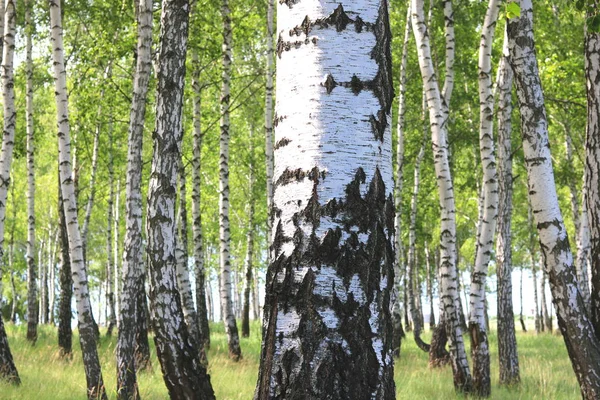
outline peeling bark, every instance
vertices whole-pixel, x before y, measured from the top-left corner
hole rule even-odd
[[[275,150],[273,224],[274,234],[266,285],[261,360],[256,399],[325,399],[365,398],[391,399],[395,397],[391,335],[390,294],[393,284],[393,243],[394,225],[392,153],[389,125],[392,91],[390,37],[387,2],[357,2],[345,5],[304,0],[292,6],[280,4],[278,11],[278,32],[281,42],[297,38],[304,44],[281,53],[277,66],[277,115],[283,118],[276,126],[274,139],[293,138],[293,145],[279,147]]]
[[[521,115],[521,125],[524,155],[528,174],[528,183],[529,195],[538,232],[545,271],[549,276],[554,305],[556,309],[558,324],[566,345],[584,399],[594,399],[600,397],[600,344],[594,332],[593,326],[586,314],[582,296],[579,291],[567,234],[558,205],[548,138],[547,123],[544,101],[535,53],[535,44],[533,32],[533,13],[531,0],[520,0],[521,16],[508,20],[507,28],[510,53],[510,62],[514,72]]]

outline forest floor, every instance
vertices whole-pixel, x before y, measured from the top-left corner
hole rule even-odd
[[[85,399],[85,379],[77,336],[73,337],[74,358],[69,362],[58,358],[56,331],[54,327],[44,326],[39,329],[39,339],[35,346],[29,345],[25,338],[27,326],[6,324],[9,341],[22,382],[20,388],[0,382],[0,400]],[[498,366],[496,334],[493,330],[490,335],[492,354],[492,399],[581,399],[576,379],[561,336],[554,334],[535,335],[532,331],[525,333],[518,330],[517,335],[522,384],[514,388],[502,388],[498,386]],[[240,362],[232,362],[227,357],[227,344],[222,324],[212,324],[209,374],[218,400],[252,399],[256,382],[260,347],[260,325],[254,322],[250,338],[243,338],[241,342],[244,359]],[[465,398],[454,394],[451,369],[429,370],[427,363],[427,355],[416,347],[410,332],[402,347],[402,355],[395,365],[397,399],[419,400]],[[168,398],[152,342],[153,370],[139,375],[140,394],[143,400],[162,400]],[[110,338],[103,337],[99,348],[105,384],[110,398],[115,399],[116,372],[115,359],[116,335]],[[427,341],[431,336],[427,330],[423,336]]]

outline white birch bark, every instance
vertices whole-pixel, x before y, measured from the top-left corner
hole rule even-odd
[[[512,97],[513,75],[508,59],[508,39],[505,33],[504,38],[503,53],[498,68],[497,88],[498,94],[498,178],[499,196],[496,253],[498,288],[498,346],[500,369],[500,384],[507,385],[514,385],[520,382],[519,364],[515,331],[512,295],[512,239],[511,235],[513,187],[511,134],[512,130],[511,118],[512,114]],[[526,330],[523,318],[523,285],[522,281],[523,269],[521,265],[520,299],[521,307],[520,317],[523,329]]]
[[[236,361],[242,358],[239,336],[233,307],[230,256],[229,185],[229,165],[230,117],[229,113],[231,68],[231,42],[232,38],[230,10],[228,0],[222,0],[221,11],[223,26],[222,67],[221,114],[220,145],[219,188],[219,227],[220,249],[220,278],[221,284],[220,291],[221,313],[225,326],[228,342],[230,358]]]
[[[35,244],[35,172],[34,154],[35,152],[34,141],[33,100],[34,87],[33,80],[32,41],[32,33],[34,28],[31,18],[31,10],[33,5],[30,0],[25,0],[26,59],[26,121],[27,143],[27,172],[28,176],[27,193],[27,209],[28,227],[26,257],[28,268],[28,314],[27,319],[28,323],[27,334],[27,339],[34,343],[37,339],[38,309],[36,253]],[[52,268],[51,264],[47,267]]]
[[[520,0],[521,16],[508,21],[507,28],[509,40],[510,60],[514,72],[521,115],[521,125],[524,154],[528,176],[528,191],[538,232],[545,271],[548,274],[559,327],[563,336],[572,364],[580,385],[583,399],[600,398],[600,344],[596,336],[591,322],[587,317],[581,294],[579,290],[566,230],[558,204],[548,137],[544,100],[535,53],[535,42],[533,32],[533,13],[531,0]]]
[[[246,253],[244,263],[244,282],[242,304],[242,337],[250,337],[250,297],[253,284],[254,267],[253,262],[254,253],[255,213],[255,201],[254,194],[255,180],[254,157],[253,134],[254,128],[252,126],[249,133],[249,171],[248,194],[249,198],[248,211],[248,227],[246,247]]]
[[[122,256],[121,250],[119,245],[121,241],[119,225],[120,221],[120,194],[121,192],[120,179],[117,179],[114,206],[113,231],[114,229],[113,236],[114,240],[113,245],[113,263],[114,269],[112,275],[112,281],[108,281],[112,287],[113,295],[114,322],[117,328],[120,326],[120,301],[121,285],[120,272],[121,270],[119,261]],[[112,125],[112,116],[110,122]]]
[[[402,275],[406,268],[403,258],[403,249],[401,233],[402,198],[404,160],[404,129],[406,109],[406,95],[408,47],[411,32],[410,5],[407,9],[400,67],[400,82],[398,103],[397,142],[396,155],[397,157],[396,176],[394,192],[395,204],[395,235],[396,256],[394,264],[394,285],[392,295],[392,321],[394,330],[393,337],[393,350],[395,356],[400,356],[400,351],[401,339],[404,334],[402,326],[402,316],[400,292]]]
[[[443,101],[439,89],[430,53],[429,36],[424,21],[423,0],[411,0],[413,30],[416,41],[420,68],[424,87],[427,94],[435,169],[440,202],[441,216],[441,224],[440,285],[440,296],[445,308],[445,317],[454,377],[455,388],[459,391],[469,392],[471,388],[471,377],[466,356],[462,334],[456,306],[458,301],[456,259],[456,223],[454,194],[449,163],[447,139],[447,129]]]
[[[577,276],[584,302],[589,316],[591,313],[591,301],[590,282],[588,272],[590,268],[590,254],[591,250],[590,237],[590,228],[589,226],[587,197],[588,189],[584,183],[582,197],[580,221],[578,236],[576,263]],[[586,179],[586,173],[584,170],[584,182]]]
[[[5,217],[11,166],[13,153],[16,116],[14,86],[13,63],[16,29],[16,13],[14,0],[7,0],[6,8],[2,7],[3,25],[5,29],[2,36],[3,40],[1,72],[3,106],[4,116],[2,146],[0,157],[0,270],[3,262]],[[0,379],[17,384],[21,382],[12,357],[1,315],[0,316]],[[0,282],[2,277],[0,272]]]
[[[129,119],[126,182],[126,228],[123,249],[123,257],[121,278],[123,283],[119,308],[120,320],[117,347],[117,395],[119,400],[128,400],[139,396],[137,385],[136,367],[134,354],[138,327],[137,312],[139,305],[137,299],[145,296],[144,281],[144,269],[142,257],[142,198],[141,189],[142,167],[142,150],[147,91],[151,72],[152,22],[152,0],[141,0],[136,4],[137,26],[137,55],[136,70],[133,85],[133,93]]]
[[[51,38],[53,53],[53,59],[58,130],[59,164],[59,170],[68,237],[69,251],[77,310],[80,342],[86,374],[88,398],[107,398],[105,391],[96,345],[96,336],[88,288],[87,272],[84,265],[82,244],[77,213],[77,206],[73,176],[71,168],[70,133],[66,78],[66,72],[64,64],[64,58],[60,2],[56,0],[49,0],[50,12]]]
[[[201,177],[201,154],[202,144],[201,117],[201,100],[200,69],[197,49],[193,47],[192,52],[193,73],[192,78],[193,102],[193,146],[192,169],[192,181],[193,185],[192,194],[192,217],[193,249],[195,268],[196,309],[198,321],[198,326],[200,345],[201,349],[207,349],[210,345],[210,335],[207,306],[206,289],[206,277],[203,244],[203,238],[201,208],[201,190],[202,186]]]
[[[471,277],[470,298],[469,329],[471,340],[471,352],[473,363],[473,390],[479,397],[488,397],[491,393],[490,359],[489,346],[485,318],[485,292],[488,267],[493,247],[498,208],[498,182],[493,135],[494,103],[491,56],[495,29],[501,4],[500,0],[489,0],[480,40],[478,67],[480,112],[479,143],[481,162],[483,173],[483,212],[481,217],[477,239],[477,251],[474,268]]]
[[[390,117],[392,92],[390,37],[387,1],[352,0],[344,2],[304,0],[279,2],[278,11],[278,50],[275,141],[273,235],[264,311],[261,365],[255,399],[286,398],[364,398],[391,399],[395,397],[392,370],[391,320],[389,304],[393,280],[393,180]]]
[[[114,198],[115,194],[114,185],[114,173],[113,150],[113,132],[109,127],[108,132],[108,166],[109,194],[107,204],[106,235],[106,293],[106,304],[108,308],[108,315],[106,315],[107,329],[106,336],[111,336],[116,323],[113,284],[114,259],[113,254],[113,224]]]
[[[272,228],[273,186],[273,170],[274,166],[273,161],[273,87],[274,65],[274,22],[275,0],[267,0],[267,32],[266,75],[265,98],[265,152],[266,174],[267,206],[267,250],[270,247],[273,233]]]

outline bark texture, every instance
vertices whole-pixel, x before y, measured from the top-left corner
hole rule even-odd
[[[391,399],[395,397],[391,335],[390,294],[393,284],[393,245],[394,225],[392,153],[390,132],[392,87],[388,2],[355,1],[340,4],[303,0],[299,3],[281,2],[278,9],[278,63],[276,107],[273,225],[274,237],[267,276],[260,372],[255,399],[368,399]]]
[[[166,386],[172,399],[214,399],[214,394],[206,370],[202,364],[196,347],[191,339],[185,326],[181,302],[176,283],[175,237],[176,233],[175,209],[177,172],[182,138],[182,112],[189,15],[189,4],[187,0],[167,0],[162,3],[160,45],[158,55],[158,86],[156,108],[156,125],[153,133],[154,145],[147,204],[147,251],[150,275],[150,294],[154,339]]]
[[[60,188],[60,176],[59,179],[58,191],[58,200],[59,230],[60,266],[60,291],[58,315],[58,338],[59,352],[61,356],[66,359],[72,358],[72,333],[71,322],[72,316],[71,305],[73,293],[73,288],[71,272],[71,266],[69,254],[69,249],[68,238],[65,215],[63,205],[63,199],[62,192]]]
[[[274,22],[275,0],[267,0],[267,34],[266,75],[265,98],[265,153],[266,175],[267,207],[267,250],[270,246],[272,241],[272,226],[273,216],[271,212],[273,204],[273,170],[274,166],[273,159],[273,90],[274,62],[275,51],[274,46]]]
[[[249,159],[249,182],[248,189],[249,193],[248,216],[248,226],[246,252],[244,263],[244,268],[245,274],[243,294],[242,317],[242,337],[249,337],[250,333],[250,296],[253,283],[254,236],[255,226],[254,220],[255,206],[255,201],[253,193],[255,183],[254,160],[254,148],[252,143],[253,131],[252,127],[250,132]]]
[[[508,41],[505,35],[503,52],[498,69],[497,89],[499,94],[498,105],[498,183],[499,192],[496,255],[498,290],[498,342],[500,370],[500,385],[514,385],[520,382],[519,364],[515,331],[512,296],[512,243],[511,239],[513,176],[512,171],[511,121],[512,107],[512,90],[513,76],[508,59]],[[523,320],[522,283],[521,279],[520,293],[521,297],[521,311],[520,316],[522,325],[525,331],[525,325]],[[521,276],[524,271],[521,267]]]
[[[559,327],[563,336],[572,364],[580,385],[583,399],[592,399],[600,397],[600,346],[592,325],[586,314],[582,296],[579,291],[567,235],[558,204],[547,131],[547,121],[543,96],[535,52],[535,44],[533,32],[533,14],[531,0],[520,0],[521,16],[509,20],[507,26],[511,65],[514,71],[521,116],[521,124],[523,147],[528,177],[529,196],[539,236],[545,270],[548,274]]]
[[[411,0],[413,30],[415,34],[423,83],[427,94],[427,100],[429,111],[432,142],[440,204],[441,215],[440,260],[440,297],[444,308],[445,320],[454,376],[454,384],[457,391],[470,392],[472,384],[471,377],[465,350],[457,307],[459,298],[456,264],[456,215],[453,186],[449,162],[446,119],[447,111],[447,105],[440,92],[431,57],[428,32],[424,17],[423,0]],[[443,93],[449,93],[447,88]]]

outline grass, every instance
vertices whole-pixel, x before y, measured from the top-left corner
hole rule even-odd
[[[26,326],[6,325],[12,352],[23,383],[18,387],[0,382],[0,399],[22,400],[33,399],[85,399],[85,380],[78,342],[74,335],[74,357],[70,362],[59,359],[57,350],[56,329],[48,326],[39,327],[39,340],[33,347],[25,340]],[[579,389],[562,338],[554,335],[517,332],[517,337],[522,383],[518,387],[506,388],[498,386],[497,338],[494,330],[490,335],[492,354],[492,399],[580,399]],[[236,363],[227,358],[227,344],[223,326],[219,324],[212,325],[212,345],[209,354],[211,382],[218,400],[251,399],[256,382],[260,347],[260,324],[254,323],[250,338],[242,338],[243,361]],[[398,399],[446,399],[465,398],[455,394],[452,384],[452,374],[449,367],[439,370],[430,370],[427,365],[427,355],[418,349],[411,337],[403,342],[401,359],[396,360],[395,376]],[[154,370],[139,374],[139,385],[142,398],[146,400],[164,399],[168,398],[152,342]],[[115,399],[116,374],[115,357],[116,336],[109,338],[103,336],[99,348],[105,382],[110,399]],[[427,331],[424,336],[428,340],[430,336]]]

